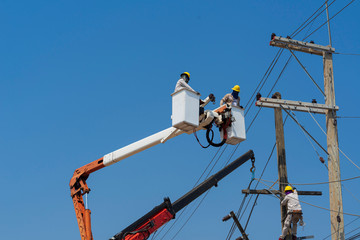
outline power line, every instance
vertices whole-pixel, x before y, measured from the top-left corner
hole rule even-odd
[[[321,25],[311,33],[304,38],[303,40],[307,39],[307,38],[313,34],[326,24],[326,23],[330,21],[340,13],[347,7],[355,1],[356,0],[351,0],[348,4],[339,11],[328,20],[324,23]]]
[[[333,233],[327,236],[323,239],[321,240],[325,240],[335,234],[339,231],[343,229],[342,228]],[[345,227],[356,221],[360,219],[360,217],[357,218],[352,221],[348,223],[343,227]]]
[[[307,24],[305,23],[308,21],[326,4],[324,2],[313,14],[294,31],[290,36],[295,36],[302,31],[305,27],[316,19],[323,11],[319,14],[312,20]],[[307,25],[303,27],[304,24],[305,24]],[[300,31],[297,34],[297,32],[298,30]],[[302,28],[301,30],[300,30],[299,29]]]
[[[197,206],[193,212],[191,214],[186,221],[176,233],[171,240],[175,239],[175,238],[180,232],[188,222],[196,211],[200,206],[201,204],[204,200],[210,191],[212,189],[208,190]]]
[[[292,116],[291,115],[282,105],[280,105],[283,110],[289,115],[302,130],[316,143],[317,143],[318,146],[328,155],[329,155],[327,151],[325,149],[306,129]],[[291,113],[295,115],[293,112]]]
[[[181,218],[184,213],[187,210],[188,206],[186,206],[183,211],[179,214],[175,220],[170,226],[169,228],[165,233],[160,240],[162,240],[171,230],[175,225]],[[220,147],[215,154],[212,159],[207,166],[198,179],[194,185],[193,188],[197,187],[196,186],[199,182],[210,166],[213,162],[216,157],[221,149],[223,148],[221,147]],[[155,234],[153,236],[153,239],[155,239],[155,235],[160,235],[160,234],[165,228],[165,227],[163,228]],[[223,150],[219,157],[218,158],[214,165],[216,165],[217,162],[220,158],[225,150],[227,146],[223,149]],[[211,171],[213,168],[209,171],[211,172]]]
[[[312,81],[316,86],[321,93],[322,93],[325,98],[326,98],[326,96],[322,89],[320,87],[313,78],[310,74],[306,69],[305,67],[300,61],[294,53],[293,51],[288,48],[291,53],[297,61],[299,64],[303,69]]]
[[[245,108],[246,110],[249,104],[254,98],[255,94],[261,90],[268,78],[276,64],[280,57],[283,51],[282,50],[284,49],[279,49],[272,61],[265,73],[261,80],[253,92],[246,105],[245,104]],[[263,80],[265,82],[262,84]],[[246,114],[248,111],[245,114],[246,117]],[[260,90],[259,88],[260,86]],[[252,104],[251,105],[252,107]]]
[[[342,53],[336,52],[333,54],[344,55],[349,55],[360,56],[360,54],[354,53]]]
[[[340,148],[337,149],[351,162],[354,166],[360,170],[360,167],[353,162]],[[312,118],[316,123],[318,126],[327,137],[327,134],[320,125],[310,112],[309,113]]]
[[[338,116],[335,118],[351,118],[356,119],[360,118],[360,117],[356,117],[346,116]]]
[[[276,146],[276,142],[275,142],[272,149],[267,161],[264,167],[260,176],[260,180],[261,179],[264,173],[273,154]],[[237,217],[239,218],[241,212],[245,201],[248,195],[247,193],[244,197],[242,202],[237,213]],[[233,224],[226,239],[230,239],[234,232],[235,228],[235,223],[233,223]],[[241,220],[241,219],[245,213],[246,210],[250,202],[254,195],[251,195],[251,196],[239,220]],[[284,122],[283,121],[283,125],[284,127],[288,117],[289,116],[286,116]],[[258,189],[257,188],[259,184],[259,181],[258,181],[254,189]],[[248,218],[247,222],[250,220],[251,214],[250,214]],[[252,180],[247,188],[250,189],[250,184],[251,186]],[[253,207],[254,205],[255,207],[256,201],[255,199]]]
[[[338,182],[351,181],[349,180],[359,179],[360,177],[360,176],[358,176],[354,177],[340,180],[332,181],[323,182],[311,183],[291,183],[291,185],[298,185],[298,186],[302,185],[306,186],[304,185],[318,185],[329,184]],[[277,181],[276,182],[268,180],[266,180],[262,179],[262,181],[273,183],[276,183]],[[283,183],[281,184],[287,184],[283,182],[282,182],[280,183],[279,184]],[[255,178],[255,180],[261,180],[256,178]]]
[[[319,206],[312,204],[301,200],[297,200],[308,205],[321,209],[331,212],[341,213],[345,215],[360,217],[360,215],[356,214],[342,212],[334,210],[333,210]],[[270,189],[272,189],[278,193],[279,194],[284,195],[286,194],[279,191],[274,189],[270,186],[265,183],[262,180],[258,180]],[[270,191],[270,193],[271,193],[278,198],[280,198],[274,194],[274,193]]]

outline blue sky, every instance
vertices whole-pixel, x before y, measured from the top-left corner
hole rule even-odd
[[[74,170],[119,148],[171,126],[171,94],[180,73],[186,71],[191,73],[190,85],[205,96],[213,92],[217,98],[216,107],[223,96],[237,83],[241,88],[241,104],[246,105],[278,49],[269,46],[271,32],[284,36],[289,35],[321,5],[322,1],[118,1],[4,1],[0,2],[1,55],[0,74],[1,137],[0,144],[2,163],[0,178],[3,193],[0,202],[0,239],[16,238],[57,239],[80,239],[68,184]],[[192,135],[183,135],[92,174],[87,182],[92,190],[89,196],[94,239],[107,239],[162,202],[163,197],[169,196],[173,201],[190,190],[218,149],[202,149]],[[212,190],[176,239],[225,239],[230,227],[230,222],[222,223],[221,218],[232,210],[236,211],[242,199],[241,190],[246,188],[250,180],[250,163],[246,163]],[[311,145],[297,125],[290,118],[284,127],[289,181],[293,183],[327,182],[328,176]],[[358,100],[360,56],[334,54],[334,73],[337,104],[340,108],[338,116],[360,116]],[[257,177],[265,165],[275,140],[273,109],[263,109],[248,132],[247,139],[235,151],[232,160],[251,149],[256,153]],[[356,1],[331,21],[333,47],[340,53],[360,53],[360,2]],[[273,196],[260,196],[247,229],[250,239],[276,239],[281,232],[279,202]],[[324,98],[294,59],[292,60],[272,92],[280,91],[284,99],[310,101],[314,98],[323,104]],[[339,147],[359,166],[358,154],[359,119],[338,119]],[[299,235],[315,235],[316,239],[322,239],[330,233],[329,212],[303,204],[306,227]],[[344,212],[360,214],[359,180],[343,183],[356,198],[343,189]],[[322,57],[296,53],[320,86],[323,87]],[[308,113],[297,113],[298,119],[322,145],[326,147],[326,138]],[[322,197],[302,197],[303,201],[329,208],[328,185],[301,186],[299,189],[324,191]],[[268,94],[290,53],[285,51],[261,92],[264,97]],[[359,176],[360,171],[341,155],[341,178]],[[276,157],[272,156],[263,178],[274,182],[277,178]],[[329,44],[326,26],[307,39],[323,45]],[[198,203],[194,203],[164,239],[171,239]],[[214,169],[219,170],[231,156],[236,147],[228,146]],[[326,21],[326,15],[322,14],[309,29],[305,29],[297,37],[302,38]],[[331,17],[350,1],[336,1],[329,9]],[[247,125],[251,122],[257,111],[253,105],[246,118]],[[325,128],[325,116],[315,115],[316,120]],[[359,221],[346,228],[347,232],[359,226]],[[355,217],[345,216],[345,223],[352,221]],[[240,222],[245,223],[248,215],[247,211]],[[205,142],[204,133],[199,133],[200,139]],[[325,158],[325,154],[317,147],[318,152]],[[164,231],[156,239],[161,239]],[[237,231],[233,239],[240,235]]]

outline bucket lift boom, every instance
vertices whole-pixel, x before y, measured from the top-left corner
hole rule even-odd
[[[171,95],[173,96],[173,127],[168,128],[117,150],[107,154],[100,158],[75,170],[70,182],[70,191],[74,206],[81,237],[82,240],[93,240],[91,229],[90,210],[85,208],[83,197],[84,194],[87,194],[91,191],[86,182],[90,174],[103,168],[111,165],[154,146],[160,143],[164,143],[168,140],[184,133],[190,134],[205,128],[214,121],[221,121],[222,114],[232,109],[230,106],[224,105],[212,111],[207,110],[201,114],[199,112],[199,96],[194,96],[194,93],[186,90],[181,90]],[[226,129],[222,129],[222,137],[226,130],[229,137],[226,142],[230,144],[236,144],[245,139],[243,110],[233,109],[236,117],[233,119],[234,125]],[[209,102],[209,98],[205,99],[200,107],[204,107]],[[197,120],[194,122],[195,116]],[[240,127],[242,129],[236,129]]]

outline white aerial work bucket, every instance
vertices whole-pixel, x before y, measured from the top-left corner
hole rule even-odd
[[[172,126],[176,128],[187,132],[193,130],[199,126],[199,105],[200,95],[192,91],[186,89],[182,89],[178,91],[171,94],[172,98]]]
[[[227,138],[226,143],[228,144],[235,145],[245,140],[246,140],[245,124],[244,113],[244,109],[236,106],[232,106],[231,111],[232,117],[234,121],[230,124],[232,125],[227,128]],[[223,130],[221,130],[221,138],[223,138]]]

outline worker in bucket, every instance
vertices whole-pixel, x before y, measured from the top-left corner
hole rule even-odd
[[[180,78],[177,82],[175,89],[174,93],[175,92],[176,92],[180,90],[185,89],[192,91],[196,93],[198,93],[198,92],[191,88],[188,84],[188,83],[190,79],[190,74],[187,72],[182,72],[184,73],[180,74]]]
[[[292,222],[291,235],[292,233],[292,240],[296,240],[298,238],[296,237],[297,231],[297,224],[300,219],[300,225],[302,226],[304,225],[303,221],[302,212],[301,206],[298,198],[298,194],[295,188],[294,189],[290,186],[286,186],[284,191],[286,195],[284,199],[282,200],[281,205],[287,207],[287,214],[282,231],[282,235],[280,236],[279,240],[281,240],[285,239]]]
[[[226,103],[227,104],[234,106],[240,106],[240,99],[239,95],[240,89],[239,85],[235,85],[232,89],[233,90],[232,93],[229,93],[224,96],[221,100],[220,102],[220,106],[221,106]]]

